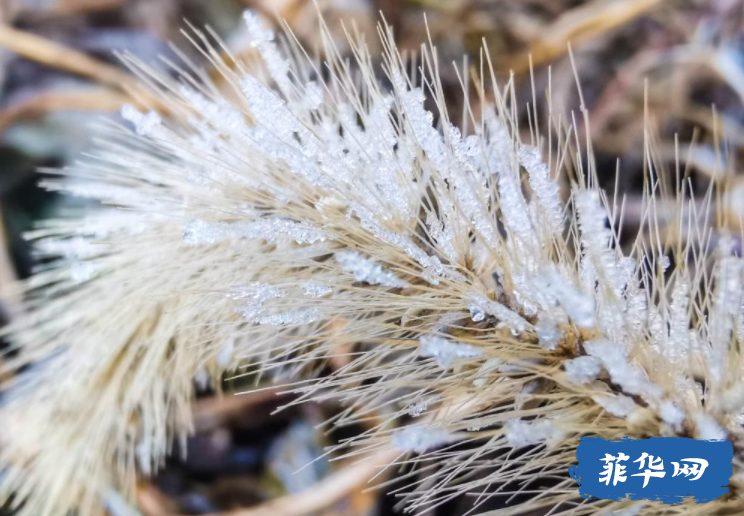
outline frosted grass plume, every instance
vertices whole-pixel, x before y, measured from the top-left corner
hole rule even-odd
[[[263,377],[279,382],[304,380],[291,387],[303,400],[337,398],[348,406],[343,425],[380,413],[390,423],[337,447],[337,454],[397,448],[426,474],[410,478],[405,501],[409,510],[420,511],[466,493],[476,493],[475,509],[490,497],[511,498],[514,485],[539,477],[557,479],[513,514],[551,507],[554,514],[680,512],[675,507],[581,499],[566,473],[579,437],[679,435],[744,442],[739,420],[744,410],[741,256],[722,241],[713,257],[692,250],[709,247],[713,228],[695,232],[681,222],[662,235],[651,210],[635,246],[620,246],[618,210],[598,187],[591,158],[574,147],[575,129],[535,118],[528,142],[522,142],[512,108],[516,101],[513,84],[496,84],[488,59],[476,88],[478,107],[464,94],[465,125],[455,126],[448,118],[430,47],[413,64],[402,61],[387,27],[380,27],[387,78],[378,78],[364,44],[351,41],[355,57],[351,69],[331,45],[324,48],[325,66],[285,54],[257,17],[247,13],[248,31],[262,64],[254,66],[224,58],[202,41],[232,94],[223,96],[204,74],[173,76],[126,57],[168,115],[125,108],[126,125],[107,124],[91,157],[47,180],[48,188],[99,200],[114,211],[86,219],[96,229],[81,233],[80,219],[52,220],[36,233],[40,251],[51,253],[55,264],[29,280],[27,312],[8,329],[19,353],[9,360],[13,368],[32,367],[8,385],[0,411],[0,503],[10,501],[20,516],[99,515],[105,509],[105,493],[133,494],[135,474],[157,471],[174,440],[183,440],[192,429],[191,405],[197,382],[217,386],[223,375],[243,364],[262,364]],[[308,382],[339,349],[354,349],[348,365]],[[709,503],[708,513],[744,511],[740,497]],[[688,187],[677,182],[674,197],[681,214],[692,201]],[[659,185],[656,169],[644,202],[652,207]],[[742,465],[736,462],[732,491],[741,492]],[[664,262],[669,253],[675,263],[661,272],[643,264]],[[434,100],[435,114],[423,106],[427,96]],[[428,400],[424,408],[409,403],[418,397]],[[567,143],[548,150],[548,141]],[[332,331],[339,321],[347,331]]]

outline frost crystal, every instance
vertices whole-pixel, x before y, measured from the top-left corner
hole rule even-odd
[[[594,299],[571,285],[556,272],[549,276],[550,280],[549,292],[555,297],[560,305],[575,324],[582,328],[591,328],[595,323],[595,303]]]
[[[617,417],[626,417],[632,413],[637,407],[633,399],[622,394],[614,395],[604,394],[592,395],[592,399],[609,413]]]
[[[404,288],[410,285],[391,272],[385,270],[379,265],[355,251],[343,251],[335,253],[335,259],[343,269],[352,274],[357,282],[364,282],[373,285],[379,285],[392,288]]]
[[[614,250],[611,249],[612,233],[605,225],[607,218],[607,213],[600,201],[599,193],[595,190],[583,190],[575,193],[575,204],[577,209],[579,226],[581,233],[581,241],[589,261],[581,264],[585,267],[586,283],[592,283],[589,279],[594,273],[599,274],[599,279],[611,288],[617,298],[621,297],[622,290],[627,282],[627,270],[624,270]]]
[[[449,340],[445,338],[437,336],[424,336],[420,338],[419,353],[422,357],[434,357],[442,368],[448,368],[454,359],[475,358],[482,356],[483,352],[478,348],[470,345]]]
[[[555,427],[553,421],[544,419],[536,421],[525,421],[513,419],[507,422],[505,426],[505,436],[510,445],[516,448],[543,443],[547,443],[550,446],[556,445],[562,440],[565,435],[563,431]]]
[[[317,321],[321,319],[323,315],[319,309],[298,309],[285,312],[280,312],[269,314],[260,315],[249,319],[261,325],[277,326],[309,324]]]
[[[305,296],[318,298],[319,297],[323,297],[331,293],[333,290],[332,288],[321,284],[316,282],[306,282],[302,284],[303,292]]]
[[[230,299],[243,301],[246,300],[249,302],[236,308],[236,311],[242,315],[247,320],[252,322],[263,313],[264,303],[269,300],[281,298],[286,295],[283,291],[271,285],[260,283],[247,286],[234,288],[228,295]]]
[[[664,401],[660,407],[660,414],[664,422],[674,427],[680,427],[685,419],[685,412],[677,405],[673,402],[669,401]]]
[[[184,243],[190,246],[198,246],[213,245],[227,240],[240,239],[256,239],[271,242],[277,242],[283,240],[292,240],[299,244],[311,244],[325,241],[330,238],[327,233],[304,222],[295,222],[282,219],[274,218],[270,219],[263,219],[253,222],[219,223],[210,223],[200,219],[195,219],[184,226]]]
[[[555,236],[560,236],[563,230],[563,211],[560,202],[559,188],[557,183],[550,176],[549,166],[541,161],[539,150],[533,147],[522,145],[519,149],[518,155],[520,163],[525,169],[529,176],[530,185],[535,192],[540,203],[541,208],[544,212],[552,234]]]
[[[554,321],[550,319],[547,315],[543,315],[539,319],[535,329],[539,339],[539,345],[544,349],[550,351],[555,350],[560,343],[563,333],[557,326]]]
[[[710,440],[721,441],[726,440],[726,432],[713,417],[706,414],[695,416],[695,421],[697,429],[697,439],[704,440]]]
[[[441,428],[435,428],[410,426],[403,429],[397,430],[393,435],[392,440],[394,447],[401,451],[409,452],[424,453],[431,449],[440,447],[449,443],[456,439],[454,435]]]
[[[675,364],[680,364],[687,360],[690,345],[688,308],[689,302],[689,283],[683,279],[679,279],[674,286],[670,311],[669,336],[664,351],[664,357]]]
[[[289,92],[292,86],[288,75],[290,66],[288,60],[283,57],[274,44],[274,32],[264,27],[261,21],[256,14],[251,11],[247,10],[244,13],[244,21],[252,45],[258,49],[269,71],[271,76],[276,82],[281,91],[285,92]]]
[[[125,105],[121,111],[122,118],[134,124],[137,134],[141,136],[153,136],[156,128],[160,126],[162,122],[160,116],[155,112],[150,112],[144,115],[131,105]]]
[[[437,396],[427,396],[418,400],[411,404],[407,408],[407,412],[410,416],[414,417],[418,417],[428,409],[429,405],[436,402],[438,398]]]
[[[606,340],[596,340],[583,344],[589,355],[599,358],[610,375],[612,382],[621,386],[626,393],[640,396],[649,401],[657,401],[661,396],[663,391],[660,387],[649,380],[642,370],[628,363],[627,358],[621,346]]]
[[[514,334],[522,333],[532,327],[525,319],[515,312],[500,303],[491,300],[486,296],[477,292],[471,292],[465,296],[464,300],[468,305],[473,321],[481,321],[485,318],[485,314],[491,315],[511,329]]]
[[[586,384],[595,380],[601,371],[601,360],[592,356],[583,356],[567,361],[565,364],[566,373],[571,382],[578,384]]]

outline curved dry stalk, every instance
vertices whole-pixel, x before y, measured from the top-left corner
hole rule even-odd
[[[84,53],[72,49],[34,34],[14,28],[6,24],[0,24],[0,45],[26,58],[53,68],[61,69],[119,89],[139,86],[128,72],[97,60]]]
[[[28,59],[50,67],[63,70],[90,79],[99,84],[109,86],[114,91],[98,90],[91,100],[109,108],[116,102],[117,90],[124,93],[130,98],[129,102],[137,106],[160,110],[167,113],[163,105],[158,103],[154,96],[150,95],[137,79],[127,71],[96,59],[86,54],[32,33],[14,28],[7,24],[0,22],[0,45]],[[44,109],[59,109],[58,101],[64,100],[64,93],[48,93],[39,95],[36,102]],[[73,92],[69,92],[71,106],[77,109],[78,99]],[[17,113],[10,110],[4,117],[12,118],[26,112]],[[31,104],[24,104],[18,109],[33,110],[35,106]]]
[[[541,33],[539,39],[533,41],[525,54],[512,59],[503,64],[503,68],[512,70],[516,73],[526,73],[530,71],[530,66],[538,66],[551,61],[565,54],[569,45],[578,46],[611,30],[621,26],[644,14],[661,4],[662,0],[635,0],[622,2],[602,0],[595,0],[586,4],[582,4],[567,11]]]

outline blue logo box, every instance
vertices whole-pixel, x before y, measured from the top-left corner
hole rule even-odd
[[[597,437],[583,437],[575,455],[579,464],[569,467],[569,474],[579,482],[581,497],[607,499],[619,501],[627,497],[632,500],[656,500],[671,504],[681,503],[684,499],[690,497],[701,503],[717,499],[729,492],[728,484],[733,472],[733,447],[731,441],[706,441],[677,437],[656,437],[645,439],[631,439],[607,440]]]

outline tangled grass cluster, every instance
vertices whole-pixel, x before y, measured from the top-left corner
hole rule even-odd
[[[519,141],[513,83],[498,85],[485,53],[475,80],[462,76],[464,92],[476,91],[477,105],[464,94],[464,119],[455,125],[447,116],[433,47],[424,47],[418,59],[407,63],[398,53],[389,30],[382,28],[384,76],[381,80],[363,43],[354,44],[351,62],[338,54],[326,33],[325,63],[309,59],[290,38],[279,44],[250,12],[245,18],[259,61],[250,67],[195,31],[195,38],[228,87],[217,89],[206,73],[184,60],[176,77],[129,59],[166,116],[125,108],[125,124],[106,124],[91,154],[45,183],[49,188],[100,201],[108,209],[49,222],[35,233],[40,251],[55,259],[28,282],[28,310],[10,328],[17,352],[8,359],[21,373],[5,387],[0,416],[0,500],[10,501],[21,516],[62,516],[74,510],[82,516],[100,514],[111,491],[132,495],[136,470],[149,475],[162,464],[173,442],[191,431],[190,403],[199,384],[218,386],[225,374],[259,373],[307,400],[339,400],[346,408],[330,425],[364,422],[367,431],[341,446],[355,454],[383,452],[418,466],[404,492],[409,509],[416,512],[469,492],[476,508],[491,496],[528,500],[503,512],[566,514],[738,514],[743,511],[741,446],[744,397],[742,262],[736,240],[721,230],[726,220],[707,220],[718,196],[714,187],[696,202],[685,177],[663,178],[649,158],[642,230],[626,255],[618,240],[624,202],[599,190],[590,152],[582,155],[579,137],[562,116],[541,120],[531,111],[529,143]],[[732,440],[736,449],[730,497],[703,505],[582,499],[568,472],[580,436],[677,436]],[[675,219],[660,230],[659,198],[672,205]]]

